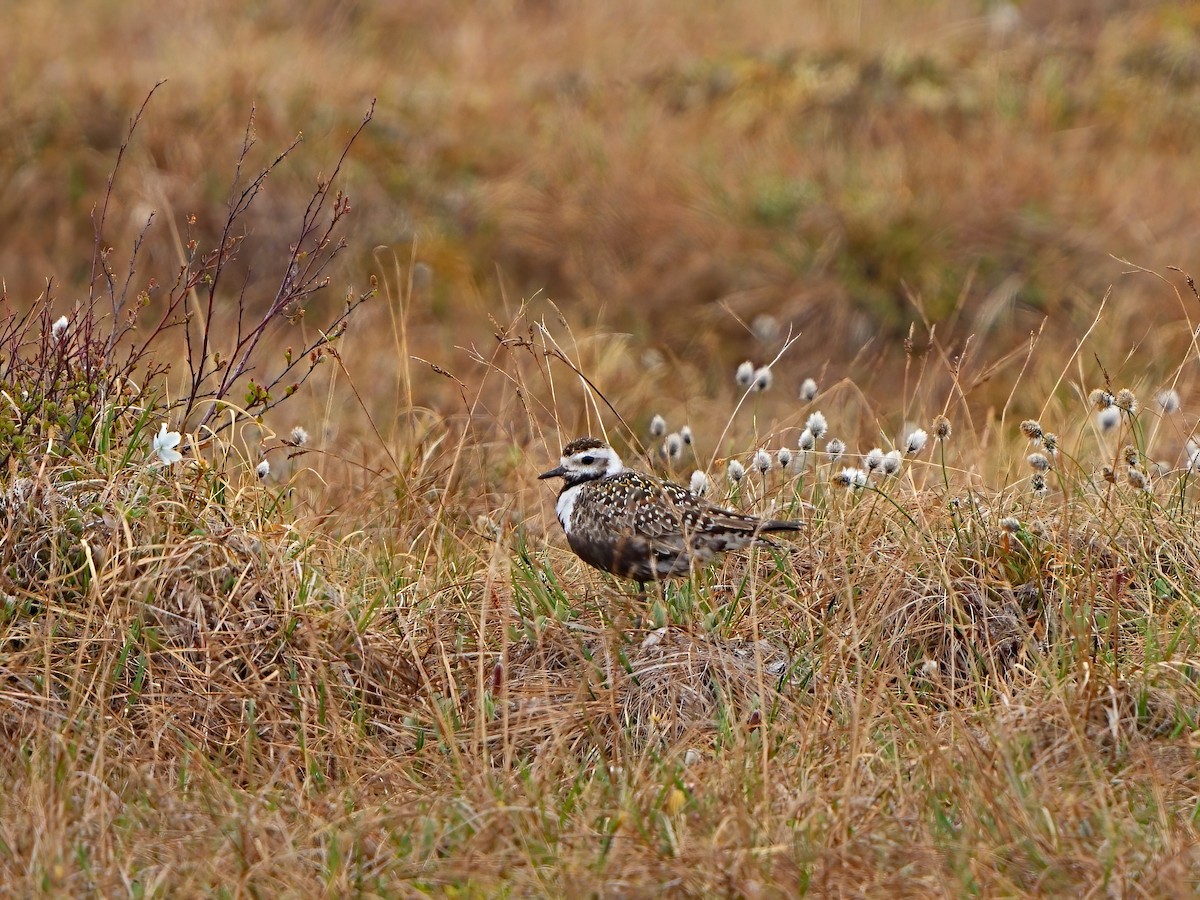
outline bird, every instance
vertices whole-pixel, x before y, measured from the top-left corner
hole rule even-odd
[[[743,549],[753,544],[775,546],[764,533],[800,531],[804,525],[800,521],[764,519],[722,508],[682,486],[627,467],[610,445],[594,437],[579,437],[565,446],[558,466],[538,475],[539,480],[562,478],[562,485],[556,501],[556,514],[572,551],[591,567],[636,581],[643,596],[646,583],[689,573],[693,567],[705,565],[720,553]]]

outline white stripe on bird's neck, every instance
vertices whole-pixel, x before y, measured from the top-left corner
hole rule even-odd
[[[562,491],[557,499],[556,508],[557,516],[566,534],[570,535],[573,510],[580,491],[586,482],[569,487]]]

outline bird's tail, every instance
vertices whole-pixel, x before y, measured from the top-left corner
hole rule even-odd
[[[757,529],[760,533],[788,531],[800,531],[805,527],[803,522],[794,520],[768,520],[761,523]]]

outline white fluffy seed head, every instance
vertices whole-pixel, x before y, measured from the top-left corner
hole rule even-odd
[[[693,433],[690,426],[685,425],[681,428],[679,433],[684,445],[690,446],[693,442]]]
[[[792,459],[792,455],[790,449],[786,447],[781,447],[777,452],[776,459],[780,469],[785,470],[789,469]]]
[[[1014,517],[1005,517],[1000,519],[998,524],[1001,530],[1010,533],[1015,533],[1020,530],[1020,523],[1018,519]]]
[[[814,399],[818,392],[818,387],[817,383],[813,378],[809,377],[804,379],[800,388],[800,398],[805,401],[810,401]]]
[[[835,463],[839,461],[844,454],[846,449],[844,442],[839,439],[835,438],[826,443],[826,453],[828,458],[831,463]]]
[[[911,455],[921,452],[926,444],[928,435],[925,430],[918,428],[910,433],[906,439],[905,444],[905,453]]]
[[[690,478],[689,487],[691,492],[700,495],[707,494],[709,487],[709,480],[706,473],[700,470],[694,470]]]
[[[753,467],[761,473],[765,473],[771,469],[772,463],[772,458],[769,452],[764,449],[760,449],[754,454],[752,462]]]
[[[902,459],[902,455],[899,450],[893,449],[884,455],[881,464],[883,474],[891,476],[896,474],[900,471]]]
[[[1180,396],[1176,390],[1172,389],[1167,389],[1162,391],[1157,395],[1156,399],[1161,411],[1165,414],[1173,414],[1179,411],[1181,404]]]
[[[259,479],[264,479],[270,474],[270,465],[268,459],[262,459],[256,467],[256,474]]]
[[[1139,490],[1150,491],[1150,484],[1149,477],[1142,471],[1134,467],[1128,467],[1127,476],[1130,485]]]
[[[1102,408],[1096,415],[1098,425],[1101,431],[1106,433],[1116,429],[1120,422],[1120,409],[1114,405],[1110,405]]]
[[[295,426],[292,430],[290,436],[291,442],[298,447],[303,447],[309,442],[309,435],[306,429],[301,426]]]
[[[812,434],[815,439],[821,439],[827,433],[828,427],[827,421],[825,417],[820,411],[816,411],[809,416],[806,423],[806,430]]]
[[[652,437],[662,437],[666,432],[666,422],[663,416],[656,414],[651,419],[649,425],[649,432]]]
[[[753,390],[759,392],[768,390],[771,386],[773,382],[773,375],[771,369],[767,366],[763,366],[754,371],[753,377]]]
[[[806,429],[801,434],[798,443],[798,448],[802,451],[811,451],[815,444],[815,438],[813,434],[810,430]]]
[[[53,337],[56,341],[61,339],[69,327],[69,320],[65,315],[60,317],[53,323],[51,331]]]
[[[750,387],[754,380],[755,368],[753,364],[749,361],[744,361],[738,367],[736,371],[735,378],[736,382],[739,387],[746,388]]]
[[[730,481],[736,483],[741,481],[745,474],[745,469],[741,462],[737,460],[729,460],[727,468],[727,474]]]
[[[679,433],[672,433],[666,437],[664,444],[664,451],[669,460],[675,460],[679,458],[682,452],[684,441]]]
[[[1050,466],[1050,459],[1044,454],[1039,452],[1035,452],[1028,455],[1027,462],[1035,472],[1045,472],[1049,470]]]
[[[846,467],[833,478],[834,483],[847,488],[861,488],[866,486],[869,482],[869,477],[867,472],[860,468],[854,467]]]
[[[868,472],[873,472],[881,468],[883,464],[884,454],[881,448],[876,447],[867,453],[864,459],[865,466]]]

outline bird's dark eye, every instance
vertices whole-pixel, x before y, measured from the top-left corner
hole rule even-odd
[[[581,458],[581,463],[585,465],[590,465],[595,462],[595,458],[590,455]]]

